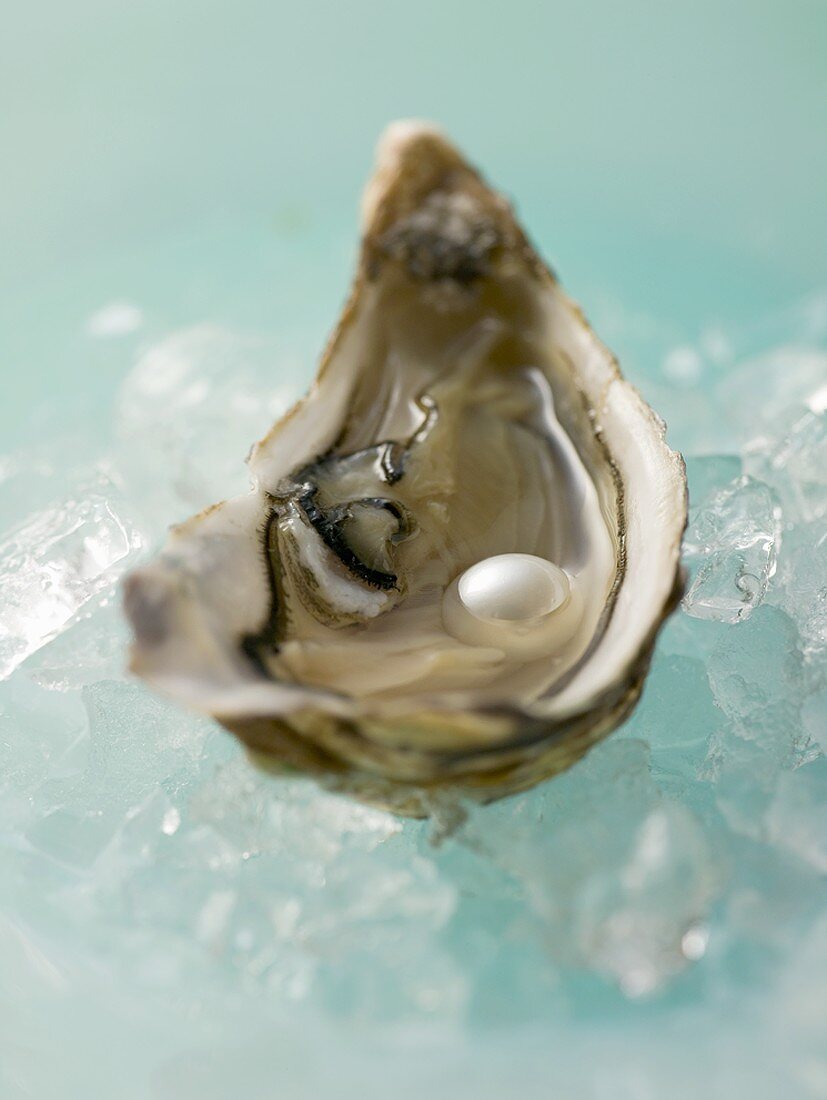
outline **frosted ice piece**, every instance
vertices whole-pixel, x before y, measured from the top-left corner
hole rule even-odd
[[[280,781],[274,791],[272,780],[251,768],[248,760],[242,755],[234,758],[218,770],[193,798],[192,809],[194,819],[209,825],[240,852],[257,855],[282,850],[286,847],[302,851],[304,859],[330,860],[351,844],[371,850],[402,831],[401,820],[384,811],[361,805],[349,799],[319,791],[309,780]]]
[[[634,840],[622,866],[592,885],[587,906],[581,907],[579,935],[585,954],[594,968],[614,977],[628,997],[648,995],[687,964],[702,957],[706,949],[705,934],[698,918],[705,913],[717,888],[717,872],[703,831],[692,813],[680,803],[665,801],[646,817],[635,833]]]
[[[724,721],[721,711],[716,705],[703,662],[694,658],[657,651],[655,656],[651,676],[641,703],[623,733],[646,739],[651,751],[651,766],[662,786],[682,793],[694,779],[705,757],[708,743]]]
[[[815,347],[790,343],[780,345],[758,355],[743,360],[731,371],[726,374],[717,388],[719,408],[726,409],[730,426],[744,444],[765,446],[776,437],[779,420],[791,413],[813,407],[818,408],[827,375],[827,351]]]
[[[802,708],[802,719],[805,730],[812,743],[818,747],[822,753],[827,754],[827,685],[812,694],[806,699]]]
[[[0,534],[19,525],[26,516],[54,506],[55,502],[76,494],[79,485],[92,482],[99,472],[108,472],[111,477],[117,477],[112,464],[102,456],[92,440],[82,431],[57,437],[47,435],[31,446],[0,456]]]
[[[26,658],[60,633],[91,600],[104,598],[144,544],[141,535],[126,516],[115,484],[103,473],[94,480],[78,486],[71,497],[27,518],[0,541],[0,584],[3,593],[0,608],[0,679],[8,677]]]
[[[784,551],[779,558],[778,576],[772,598],[797,621],[804,652],[817,659],[827,646],[827,416],[824,411],[798,411],[795,416],[782,419],[776,439],[755,447],[746,455],[745,464],[747,469],[771,485],[782,501],[785,521]]]
[[[688,563],[697,565],[697,570],[683,601],[684,610],[693,617],[735,623],[746,620],[765,597],[770,580],[775,572],[778,549],[781,537],[781,509],[771,487],[743,475],[730,485],[714,494],[693,516],[683,543]]]
[[[38,690],[34,702],[43,713],[34,729],[27,730],[29,742],[41,733],[40,785],[29,798],[34,812],[18,818],[18,828],[25,834],[26,844],[50,860],[71,867],[94,869],[95,879],[85,890],[87,900],[97,905],[113,876],[120,882],[129,877],[146,852],[151,852],[149,838],[156,836],[166,842],[176,831],[174,811],[179,806],[169,798],[195,779],[208,724],[193,717],[183,718],[174,708],[131,683],[101,681],[78,691],[59,692]],[[80,752],[59,751],[70,735],[69,721],[77,721],[76,707],[86,711]],[[23,683],[34,690],[28,678],[15,677],[5,686],[12,689]]]
[[[799,751],[808,738],[800,717],[801,700],[809,686],[809,672],[799,650],[799,639],[794,622],[779,609],[765,604],[736,631],[724,631],[708,662],[708,675],[717,703],[728,720],[711,744],[706,776],[714,782],[716,802],[733,830],[759,840],[763,837],[765,814],[781,775],[795,764]]]
[[[53,797],[53,791],[65,779],[76,780],[84,767],[86,732],[85,714],[78,698],[45,691],[23,676],[15,676],[0,683],[0,844],[6,838],[19,837],[31,823],[60,805],[59,797]]]
[[[720,887],[719,869],[700,822],[687,806],[663,797],[649,772],[647,747],[641,741],[616,739],[598,746],[587,758],[546,788],[474,815],[459,835],[515,879],[538,923],[537,934],[555,962],[596,971],[615,981],[627,996],[636,997],[652,993],[692,961],[692,950],[684,951],[684,936],[699,929]]]
[[[117,407],[117,429],[121,444],[120,460],[130,485],[159,531],[186,512],[245,491],[248,482],[243,463],[252,443],[268,430],[276,417],[286,410],[298,390],[285,376],[291,373],[268,341],[240,336],[214,325],[205,324],[174,333],[143,353],[122,386]]]
[[[26,840],[34,849],[63,864],[79,867],[90,867],[109,840],[112,824],[97,811],[71,811],[60,808],[50,811],[37,821],[26,833]]]
[[[127,675],[125,657],[130,635],[118,601],[113,600],[91,610],[87,607],[77,621],[27,659],[25,672],[39,685],[53,691],[71,691],[100,681],[124,679]]]
[[[822,406],[816,411],[810,409],[802,414],[798,410],[793,417],[781,420],[782,431],[776,429],[771,440],[762,440],[748,450],[745,459],[746,471],[771,485],[783,500],[785,520],[811,522],[827,516],[827,413]],[[824,384],[824,400],[827,401],[827,380]],[[827,379],[827,359],[824,365],[824,378]]]
[[[84,781],[87,805],[103,808],[114,807],[120,812],[126,812],[159,786],[180,783],[182,773],[199,759],[203,751],[205,734],[213,728],[208,721],[181,715],[179,711],[164,700],[150,694],[134,683],[101,681],[83,689],[82,696],[88,717],[90,732],[90,752]]]
[[[779,561],[779,590],[773,594],[773,601],[780,604],[797,623],[803,652],[817,662],[827,647],[827,517],[808,523],[803,523],[787,529],[784,536],[784,552]]]
[[[764,604],[741,630],[722,633],[708,662],[707,673],[718,705],[732,721],[741,725],[752,740],[780,742],[787,753],[797,730],[793,718],[798,712],[799,701],[805,692],[805,672],[798,646],[799,639],[795,623],[782,610]]]

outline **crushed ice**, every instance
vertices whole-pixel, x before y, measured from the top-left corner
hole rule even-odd
[[[827,619],[827,438],[823,395],[827,370],[827,308],[818,298],[755,332],[710,331],[693,347],[678,345],[664,353],[661,373],[640,382],[688,458],[692,509],[685,550],[690,579],[683,606],[662,636],[642,704],[628,724],[566,775],[526,794],[486,808],[467,807],[430,828],[357,805],[300,780],[276,782],[250,769],[237,744],[210,723],[180,712],[124,678],[124,631],[114,595],[122,571],[160,539],[166,525],[208,502],[245,489],[241,456],[301,387],[272,380],[273,347],[207,325],[177,333],[143,351],[122,387],[110,455],[71,470],[57,440],[51,454],[7,456],[0,463],[2,607],[0,621],[0,836],[4,849],[0,969],[35,987],[92,986],[104,972],[147,1000],[172,989],[187,1013],[211,997],[256,999],[257,1011],[285,1020],[299,1005],[320,1017],[341,1014],[375,1021],[543,1018],[573,1011],[597,982],[611,1004],[670,995],[691,1005],[698,978],[733,998],[757,982],[818,1003],[799,942],[824,975],[823,876],[827,873],[825,744]],[[122,303],[91,319],[92,335],[115,335],[138,322]],[[809,1038],[807,1072],[818,1075]]]

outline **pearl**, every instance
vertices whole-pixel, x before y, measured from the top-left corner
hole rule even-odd
[[[534,555],[511,553],[494,556],[476,563],[455,579],[445,592],[442,606],[443,622],[447,631],[466,644],[498,648],[508,654],[529,658],[556,651],[573,636],[582,616],[582,599],[574,579],[556,564]]]
[[[564,571],[554,564],[539,557],[526,554],[510,553],[495,556],[475,564],[463,573],[458,581],[458,594],[463,605],[474,617],[514,622],[521,622],[552,613],[567,600],[570,590],[569,580]]]

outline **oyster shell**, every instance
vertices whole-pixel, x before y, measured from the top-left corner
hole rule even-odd
[[[124,603],[135,633],[130,667],[155,688],[219,719],[268,767],[312,773],[328,784],[409,813],[424,813],[435,791],[454,787],[487,800],[521,789],[567,767],[623,719],[639,696],[658,628],[681,594],[679,548],[687,510],[683,460],[666,446],[663,423],[621,376],[617,365],[526,240],[507,202],[488,187],[439,131],[421,123],[396,123],[383,136],[363,204],[363,239],[355,286],[310,392],[251,451],[252,492],[215,506],[176,528],[159,560],[128,578]],[[455,587],[474,565],[505,554],[528,555],[561,568],[572,589],[550,632],[537,626],[484,618],[478,636],[456,624],[467,611]]]

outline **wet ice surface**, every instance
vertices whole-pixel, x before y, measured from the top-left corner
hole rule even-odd
[[[124,501],[116,480],[101,468],[72,487],[69,496],[25,518],[0,541],[3,605],[0,614],[0,679],[6,678],[28,657],[60,633],[91,603],[110,591],[143,544],[142,535],[128,517],[129,505]]]
[[[770,487],[745,475],[713,493],[693,509],[692,520],[684,539],[684,557],[687,565],[697,567],[683,601],[684,611],[695,617],[733,623],[747,619],[764,598],[775,569],[781,538],[781,509],[776,496]]]
[[[684,604],[662,635],[642,703],[630,721],[569,773],[527,794],[430,824],[407,822],[320,791],[307,781],[277,781],[256,773],[229,735],[151,695],[123,674],[125,631],[113,596],[121,573],[159,541],[166,524],[244,487],[243,453],[296,392],[273,379],[274,346],[207,326],[172,334],[141,353],[123,386],[108,454],[81,457],[66,440],[0,461],[2,611],[0,624],[0,1007],[4,1037],[0,1096],[216,1098],[232,1095],[306,1097],[396,1095],[504,1096],[518,1079],[521,1095],[610,1098],[813,1097],[827,1095],[827,771],[827,443],[827,299],[814,299],[755,332],[711,331],[694,346],[665,347],[660,372],[638,381],[687,455],[692,503],[685,553],[690,579]],[[89,339],[125,323],[110,307]]]

